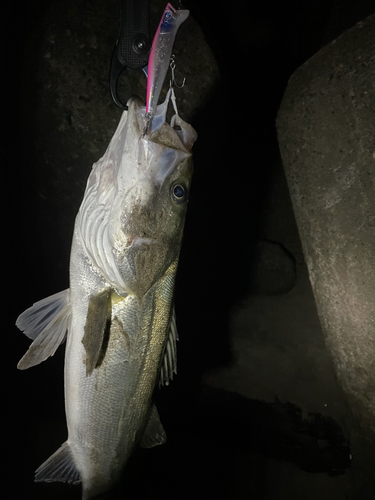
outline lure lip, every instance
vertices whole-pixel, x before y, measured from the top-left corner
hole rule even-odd
[[[147,90],[146,103],[146,117],[151,120],[155,112],[162,87],[167,74],[175,38],[180,25],[186,20],[189,15],[189,10],[179,9],[175,9],[169,2],[164,11],[155,34],[150,52],[148,66]]]

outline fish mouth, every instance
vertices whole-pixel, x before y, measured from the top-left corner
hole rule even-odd
[[[151,119],[146,112],[146,108],[138,97],[131,97],[128,102],[128,113],[133,123],[137,123],[137,128],[141,131],[140,137],[186,153],[190,155],[192,152],[192,148],[197,138],[197,134],[193,127],[182,119],[178,114],[174,92],[172,87],[168,91],[164,102],[158,105]],[[167,115],[168,107],[172,102],[175,113],[168,124]]]

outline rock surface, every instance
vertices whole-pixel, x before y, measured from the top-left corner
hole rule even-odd
[[[375,16],[371,16],[351,29],[319,52],[296,71],[291,78],[283,99],[277,121],[279,144],[318,311],[328,346],[332,353],[338,378],[349,399],[352,410],[364,433],[360,438],[353,429],[353,445],[357,451],[359,442],[368,442],[372,452],[362,454],[362,465],[372,466],[375,455],[375,367],[374,363],[375,341],[375,310],[374,306],[375,288],[375,192],[374,188],[375,166],[375,96],[373,90],[375,75],[374,55],[375,51]],[[358,451],[355,458],[360,460]]]

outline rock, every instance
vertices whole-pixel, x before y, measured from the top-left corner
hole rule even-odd
[[[375,193],[374,188],[375,166],[375,96],[373,90],[375,67],[373,63],[375,16],[371,16],[351,29],[319,52],[296,71],[290,80],[282,102],[277,121],[279,144],[318,310],[328,346],[334,359],[338,379],[347,395],[353,412],[362,430],[352,432],[354,446],[357,450],[354,460],[360,461],[372,478],[372,464],[375,457],[375,367],[374,363],[375,341],[374,331],[375,321],[375,261],[374,257],[375,239]],[[362,452],[358,453],[358,443],[362,445]],[[363,449],[368,443],[368,455]]]

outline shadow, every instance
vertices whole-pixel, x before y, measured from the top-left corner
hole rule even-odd
[[[330,475],[345,474],[350,464],[350,449],[339,426],[330,418],[315,413],[303,418],[300,409],[291,403],[270,403],[244,398],[238,394],[205,386],[194,394],[180,394],[176,399],[162,394],[170,391],[161,391],[158,398],[158,406],[168,437],[167,444],[151,449],[137,451],[128,464],[124,476],[123,484],[115,494],[105,497],[112,500],[124,498],[131,500],[158,499],[176,499],[230,498],[234,500],[242,498],[270,498],[267,494],[270,488],[270,482],[278,481],[277,474],[270,478],[270,463],[275,471],[286,460],[307,473],[324,473]],[[34,488],[34,497],[41,500],[49,498],[80,499],[80,487],[58,485],[36,484]],[[297,496],[289,499],[297,500]]]

